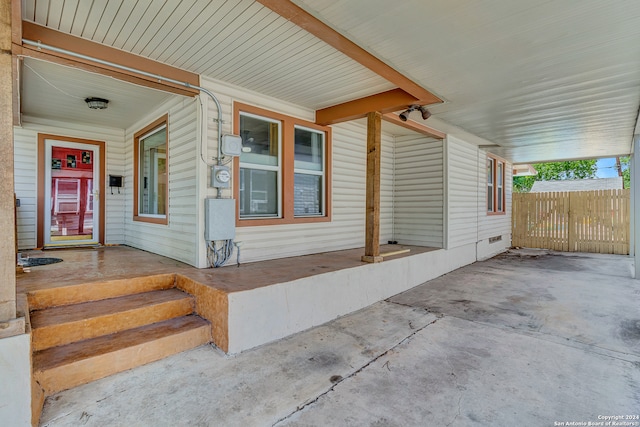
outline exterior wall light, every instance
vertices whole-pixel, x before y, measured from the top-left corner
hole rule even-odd
[[[414,105],[410,105],[406,111],[402,112],[399,116],[402,121],[407,121],[409,114],[413,111],[420,111],[422,116],[423,120],[427,120],[431,115],[431,114],[428,109],[424,106]]]

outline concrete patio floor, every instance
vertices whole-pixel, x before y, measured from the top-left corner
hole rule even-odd
[[[203,346],[145,366],[54,395],[47,400],[40,424],[47,426],[379,426],[512,426],[551,426],[612,421],[640,426],[640,366],[640,282],[631,278],[632,259],[622,256],[547,253],[543,251],[520,251],[470,265],[350,315],[287,338],[229,358],[211,346]]]

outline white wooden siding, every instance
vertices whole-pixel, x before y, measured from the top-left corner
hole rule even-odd
[[[478,241],[478,217],[479,213],[478,202],[479,189],[481,185],[479,181],[478,148],[473,145],[452,136],[448,136],[445,144],[448,176],[448,192],[447,197],[448,209],[448,248],[453,248]]]
[[[429,138],[412,136],[396,137],[395,149],[394,230],[394,238],[401,243],[437,247],[443,247],[444,178],[443,173],[443,142]]]
[[[365,217],[366,152],[366,125],[354,121],[332,126],[332,222],[249,227],[237,227],[235,240],[243,242],[241,260],[246,262],[359,247],[364,247]],[[201,84],[214,92],[222,106],[223,114],[223,133],[231,132],[233,120],[231,116],[233,101],[240,102],[309,121],[314,121],[314,112],[282,101],[253,93],[209,79],[203,78]],[[381,227],[380,240],[385,243],[393,238],[393,162],[394,141],[390,135],[384,134],[382,140],[381,187]],[[203,103],[207,104],[207,141],[206,156],[210,162],[217,152],[215,140],[217,130],[212,118],[218,117],[215,105],[204,98]],[[203,192],[205,197],[215,197],[217,190],[207,187]],[[231,189],[223,191],[223,197],[231,197]]]
[[[253,227],[239,227],[236,232],[238,240],[243,241],[242,258],[246,261],[275,258],[327,251],[360,247],[364,247],[365,215],[366,156],[366,128],[354,123],[346,123],[333,126],[332,179],[332,222]],[[392,161],[386,160],[381,164],[384,183],[381,198],[381,241],[392,239],[392,184],[391,171]],[[383,154],[390,155],[389,140],[385,137]]]
[[[42,133],[63,136],[101,141],[105,141],[106,165],[105,175],[107,180],[109,174],[124,175],[124,131],[120,129],[105,128],[54,121],[24,117],[22,127],[14,127],[14,133],[15,189],[16,195],[20,200],[21,206],[17,210],[18,244],[20,249],[31,249],[37,246],[37,172],[38,133]],[[124,243],[123,210],[125,195],[123,191],[119,194],[115,190],[113,196],[107,186],[105,197],[105,243],[110,244]],[[125,186],[129,183],[125,179]]]
[[[179,97],[160,107],[145,119],[126,131],[126,174],[125,181],[132,184],[127,186],[125,209],[125,241],[127,245],[163,255],[193,265],[197,265],[197,241],[198,221],[197,217],[198,201],[196,188],[198,148],[196,99]],[[133,139],[136,132],[167,112],[168,110],[168,138],[169,142],[168,161],[169,183],[169,212],[167,225],[147,223],[133,220],[133,167],[134,149]]]
[[[37,132],[30,129],[14,127],[14,177],[15,181],[14,185],[16,196],[20,201],[20,206],[17,210],[17,217],[18,245],[19,249],[29,249],[37,247],[37,155]]]
[[[395,142],[393,137],[383,133],[381,138],[382,154],[381,164],[380,201],[380,242],[386,243],[391,240],[395,240],[394,235],[394,201],[395,151]],[[366,153],[366,127],[362,129],[365,144],[363,149]]]

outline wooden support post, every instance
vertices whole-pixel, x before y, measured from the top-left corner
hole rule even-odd
[[[0,59],[0,157],[4,163],[0,173],[0,322],[4,323],[16,318],[16,279],[15,272],[16,262],[14,229],[15,223],[14,213],[15,205],[14,195],[13,138],[13,84],[12,77],[13,73],[12,42],[12,7],[11,0],[0,0]],[[0,336],[7,336],[1,330]]]
[[[365,237],[365,254],[361,261],[373,263],[384,261],[380,253],[379,237],[380,235],[380,175],[381,153],[381,122],[382,114],[379,112],[371,112],[367,114],[367,166],[366,189],[366,214]]]

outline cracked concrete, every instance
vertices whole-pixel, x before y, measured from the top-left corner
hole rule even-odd
[[[398,343],[383,353],[380,354],[364,365],[357,370],[352,372],[347,378],[340,376],[338,381],[331,381],[335,384],[312,401],[306,403],[302,406],[297,407],[295,411],[277,421],[274,425],[275,426],[286,421],[297,413],[303,410],[308,406],[315,404],[324,396],[325,396],[334,390],[336,386],[337,386],[344,381],[357,375],[381,358],[387,355],[396,348],[411,340],[413,336],[414,336],[425,328],[436,323],[439,319],[434,319],[434,320],[421,327]],[[384,366],[386,366],[388,370],[390,370],[389,361],[387,361]],[[410,329],[415,329],[412,325],[412,321],[409,321],[409,325]]]
[[[547,253],[534,256],[503,256],[468,266],[363,310],[283,340],[229,358],[208,345],[56,395],[47,400],[41,422],[45,426],[176,426],[339,426],[510,425],[553,426],[555,422],[596,422],[599,415],[635,415],[640,405],[640,282],[630,279],[630,258],[581,254],[574,256]]]

